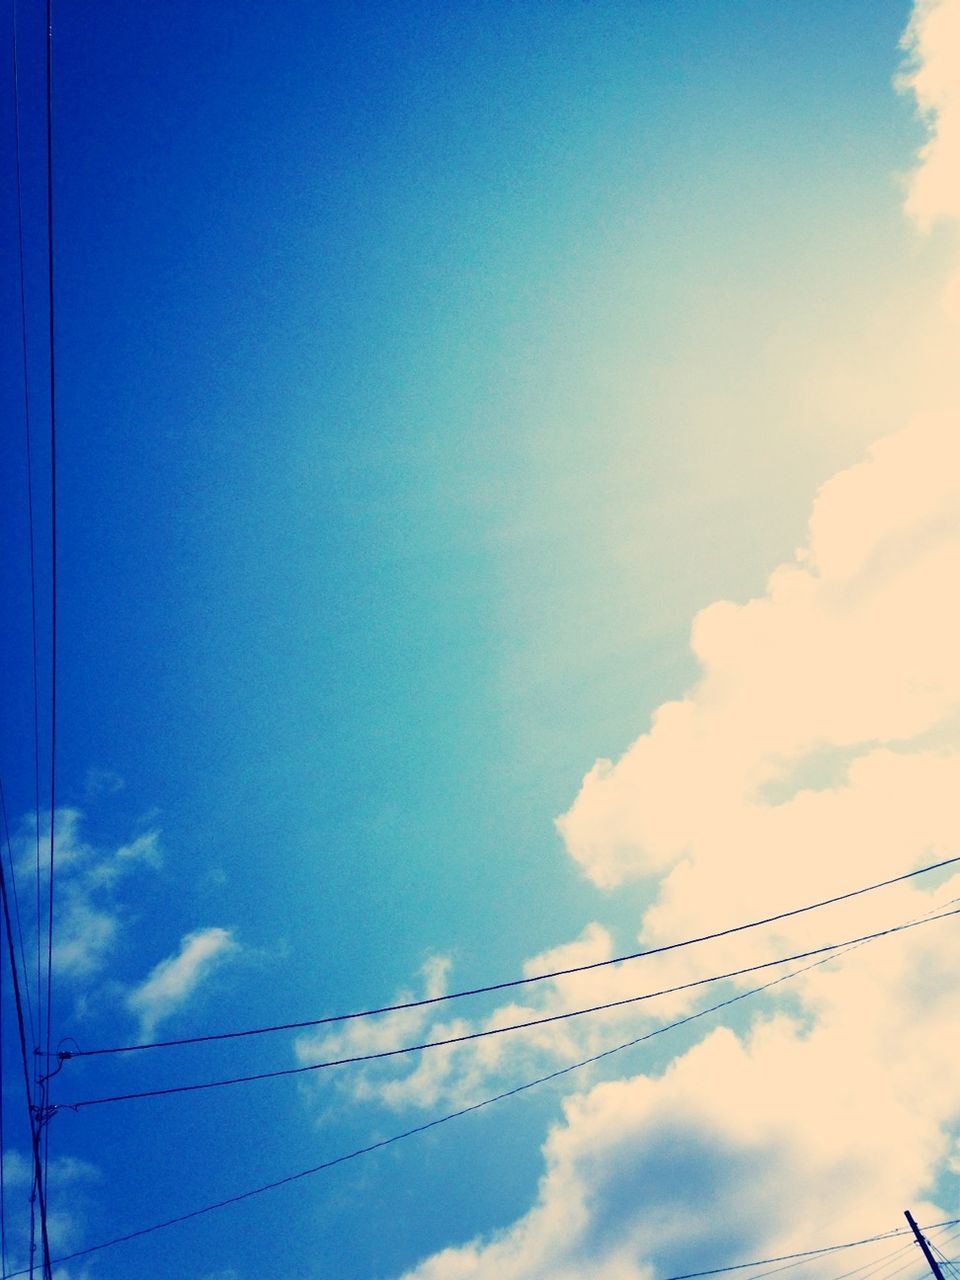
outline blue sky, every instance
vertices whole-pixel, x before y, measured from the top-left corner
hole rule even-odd
[[[950,229],[923,238],[901,207],[924,131],[910,96],[894,92],[909,4],[203,5],[55,7],[55,157],[58,377],[58,799],[62,845],[61,936],[77,944],[55,981],[55,1031],[86,1046],[136,1039],[139,1014],[172,1036],[375,1005],[423,984],[422,965],[446,956],[452,987],[508,975],[597,922],[618,951],[670,918],[677,853],[621,854],[655,819],[580,786],[597,757],[625,762],[659,706],[688,692],[720,650],[690,651],[690,622],[710,602],[765,597],[767,575],[804,544],[815,491],[938,395]],[[515,1229],[543,1189],[544,1141],[582,1132],[560,1110],[568,1085],[551,1087],[247,1205],[97,1256],[68,1276],[391,1278],[445,1248]],[[291,1172],[433,1114],[415,1099],[385,1102],[386,1076],[309,1091],[286,1081],[57,1116],[50,1134],[67,1252]],[[4,450],[4,783],[16,849],[29,851],[34,803],[29,580],[14,187],[4,185]],[[18,10],[30,375],[37,510],[43,753],[49,744],[49,593],[41,12]],[[298,1062],[290,1036],[223,1050],[69,1064],[56,1083],[62,1100]],[[525,1078],[559,1049],[543,1048],[434,1081],[435,1111],[476,1085],[480,1097]],[[804,729],[796,740],[837,750],[927,739],[954,712],[949,690],[931,720],[854,730]],[[609,1069],[611,1079],[679,1063],[701,1030]],[[701,805],[695,744],[684,743],[663,790]],[[834,887],[815,867],[757,905],[779,907]],[[159,999],[156,965],[179,955],[198,980]],[[14,172],[12,59],[3,63],[3,165]],[[693,1264],[762,1247],[749,1231],[741,1242],[702,1241]],[[893,870],[922,863],[927,831],[884,854]],[[738,878],[734,817],[715,866]],[[839,875],[841,888],[879,877],[856,857]],[[852,1234],[894,1226],[849,1212]],[[792,814],[782,847],[808,829]],[[829,659],[810,682],[833,689]]]

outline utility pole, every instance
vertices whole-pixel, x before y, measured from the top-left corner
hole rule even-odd
[[[906,1210],[904,1215],[917,1241],[936,1280],[945,1280],[941,1269],[910,1211]]]

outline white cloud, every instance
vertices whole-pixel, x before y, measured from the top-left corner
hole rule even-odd
[[[929,134],[908,183],[905,210],[923,231],[928,231],[937,223],[953,224],[954,233],[960,220],[960,25],[960,0],[917,0],[911,21],[902,40],[909,64],[897,83],[914,97]],[[944,298],[947,315],[960,324],[960,270],[956,270],[947,286]]]
[[[766,595],[741,606],[724,601],[700,612],[693,626],[692,645],[703,674],[685,699],[663,705],[654,715],[652,726],[616,764],[600,760],[588,774],[576,802],[559,824],[570,853],[594,882],[609,888],[633,878],[672,872],[689,879],[689,865],[720,868],[703,903],[715,917],[718,907],[767,902],[780,885],[835,891],[920,860],[935,847],[960,843],[951,797],[960,781],[960,758],[952,748],[951,721],[960,711],[960,673],[955,660],[960,633],[960,614],[951,587],[960,574],[960,438],[952,421],[927,419],[876,445],[867,461],[835,476],[817,495],[807,548],[772,574]],[[767,801],[768,789],[821,765],[831,753],[843,753],[837,786],[816,789],[802,784],[778,805]],[[704,913],[689,909],[669,920],[672,929],[700,923]]]
[[[49,1243],[53,1254],[67,1252],[81,1245],[87,1226],[87,1219],[93,1205],[90,1190],[101,1178],[100,1169],[87,1161],[68,1156],[58,1156],[49,1161],[47,1171],[49,1193],[47,1223]],[[27,1265],[29,1257],[29,1220],[26,1208],[33,1179],[33,1163],[31,1158],[17,1149],[7,1149],[4,1154],[4,1171],[8,1196],[6,1225],[8,1250],[8,1270],[13,1271]],[[67,1272],[56,1271],[55,1275],[67,1276]],[[78,1273],[70,1272],[72,1276],[79,1280]]]
[[[900,80],[901,86],[915,96],[918,108],[928,127],[929,136],[920,153],[918,166],[911,178],[906,201],[906,211],[925,230],[941,219],[960,220],[960,94],[956,91],[960,80],[960,2],[956,0],[918,0],[903,40],[908,57],[908,66]]]
[[[586,1274],[629,1280],[711,1266],[847,1238],[865,1227],[897,1226],[905,1202],[928,1220],[943,1213],[924,1199],[929,1164],[941,1155],[946,1143],[933,1114],[942,1101],[942,1084],[937,1102],[914,1098],[892,1072],[882,1088],[863,1089],[863,1055],[849,1052],[852,1036],[833,1024],[811,1037],[786,1018],[761,1023],[744,1043],[728,1030],[715,1031],[658,1078],[640,1077],[602,1085],[566,1101],[564,1122],[554,1128],[544,1148],[546,1167],[536,1204],[522,1219],[493,1240],[441,1252],[407,1274],[420,1280],[573,1280]],[[916,1085],[946,1074],[920,1045],[907,1042],[898,1058]]]
[[[87,986],[91,979],[102,973],[112,956],[123,933],[125,913],[116,891],[121,880],[143,867],[157,869],[162,863],[159,831],[150,829],[120,847],[95,845],[83,836],[84,815],[78,808],[57,808],[54,827],[54,857],[56,881],[53,963],[57,982]],[[30,891],[36,882],[37,830],[35,820],[26,822],[16,841],[16,861],[20,883],[24,886],[23,919],[28,928],[37,919]],[[49,813],[42,818],[39,836],[41,893],[40,916],[45,919],[50,829]]]
[[[230,931],[219,927],[208,927],[183,936],[178,952],[157,963],[145,980],[127,995],[127,1006],[140,1020],[140,1040],[151,1039],[159,1023],[181,1009],[226,957],[237,952],[239,948]]]
[[[805,546],[771,575],[765,593],[743,605],[720,600],[697,615],[690,638],[700,677],[686,695],[657,708],[649,727],[617,761],[598,760],[559,826],[570,855],[594,884],[612,891],[631,881],[646,882],[654,899],[638,924],[641,943],[654,945],[829,896],[960,851],[960,431],[954,410],[919,418],[874,446],[865,460],[833,477],[816,496]],[[771,996],[757,1008],[746,1033],[718,1027],[660,1072],[594,1085],[571,1097],[544,1147],[545,1171],[536,1202],[515,1224],[491,1238],[441,1250],[407,1274],[414,1280],[636,1280],[849,1238],[899,1225],[907,1203],[926,1221],[958,1213],[943,1172],[957,1163],[960,1079],[944,1055],[960,1021],[960,932],[951,920],[872,944],[791,983],[791,1014]],[[960,897],[960,875],[940,882],[919,881],[754,934],[672,954],[647,967],[553,981],[480,1019],[442,1022],[418,1014],[417,1036],[481,1027],[616,996],[612,993],[732,967],[922,915]],[[907,212],[923,227],[960,217],[960,0],[919,0],[905,41],[911,60],[904,82],[916,96],[930,131],[907,195]],[[617,1032],[619,1015],[605,1023],[575,1022],[541,1036],[495,1038],[361,1079],[360,1092],[393,1105],[434,1105],[442,1099],[472,1101],[489,1077],[520,1076],[522,1064],[573,1055]],[[596,923],[572,943],[528,962],[529,973],[612,954],[612,938]],[[379,1034],[358,1028],[298,1046],[303,1056]],[[686,996],[643,1016],[689,1006]]]

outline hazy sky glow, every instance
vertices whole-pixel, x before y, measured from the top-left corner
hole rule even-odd
[[[960,0],[543,4],[121,5],[54,6],[59,531],[54,1042],[85,1049],[302,1020],[605,959],[803,904],[960,853],[960,435]],[[909,1204],[925,1223],[960,1217],[958,927],[949,919],[883,940],[553,1082],[252,1200],[57,1267],[58,1280],[400,1280],[651,1280],[891,1230]],[[781,974],[774,971],[406,1057],[228,1088],[58,1112],[50,1129],[50,1244],[65,1255],[312,1167],[626,1042]],[[745,935],[471,1000],[261,1038],[73,1060],[55,1078],[54,1103],[290,1068],[480,1031],[680,984],[953,908],[960,877],[945,872]],[[38,1008],[31,591],[15,181],[3,185],[3,412],[4,786],[33,1020]],[[16,12],[38,623],[42,846],[49,836],[50,604],[42,10],[20,3]],[[28,1262],[29,1155],[7,965],[2,1004],[7,1271]],[[799,1280],[826,1280],[876,1262],[875,1280],[919,1280],[924,1263],[897,1240],[797,1268]],[[4,173],[16,176],[13,60],[6,42],[2,135]]]

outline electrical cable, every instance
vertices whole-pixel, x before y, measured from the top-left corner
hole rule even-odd
[[[49,357],[49,370],[51,537],[51,642],[50,782],[50,823],[47,938],[46,1008],[45,1049],[49,1061],[52,1032],[53,966],[56,799],[57,705],[57,610],[58,588],[57,475],[57,402],[56,369],[54,191],[53,146],[53,25],[52,0],[46,0],[46,166],[47,188],[47,261]],[[45,1190],[49,1150],[49,1127],[44,1130],[44,1168]],[[44,1102],[49,1103],[46,1080],[44,1082]]]
[[[57,1263],[67,1262],[171,1227],[301,1180],[408,1138],[594,1064],[662,1034],[693,1022],[789,981],[836,959],[838,955],[830,954],[749,990],[740,992],[713,1005],[584,1059],[461,1109],[310,1168],[191,1211],[57,1259]],[[869,1243],[875,1239],[890,1238],[906,1234],[908,1228],[897,1228],[890,1232],[857,1243]],[[789,1260],[784,1256],[741,1265],[753,1266]],[[960,1224],[960,1218],[932,1225],[931,1230]],[[837,954],[842,955],[867,943],[857,942]],[[853,1245],[830,1246],[827,1252]],[[692,1280],[692,1277],[677,1277],[673,1280]],[[738,1265],[727,1270],[741,1269]]]
[[[3,842],[6,851],[19,940],[20,955],[24,977],[23,993],[26,999],[31,1029],[33,1023],[26,957],[24,948],[22,926],[14,863],[10,839],[3,780],[0,775],[0,814],[5,838]],[[38,1169],[35,1163],[33,1173],[33,1190],[29,1199],[30,1208],[29,1249],[30,1262],[29,1275],[33,1279],[36,1242],[36,1186]],[[12,979],[15,989],[18,981],[15,956],[9,924],[9,909],[7,897],[4,891],[3,904]],[[29,1069],[24,1055],[24,1068],[26,1087],[26,1101],[32,1145],[34,1136],[33,1103],[29,1080]],[[21,1025],[21,1053],[26,1054],[25,1035]],[[2,864],[0,866],[0,875],[5,880]],[[18,1005],[18,1026],[20,1023],[20,1010]],[[0,865],[2,862],[2,851],[0,851]]]
[[[129,1053],[144,1050],[185,1046],[293,1031],[426,1007],[470,997],[497,992],[591,971],[681,949],[701,943],[719,939],[791,918],[872,892],[960,862],[958,855],[885,880],[803,906],[713,932],[644,950],[534,975],[484,985],[449,993],[367,1009],[317,1018],[234,1031],[203,1034],[166,1040],[65,1051],[57,1055],[63,1060],[76,1058]]]
[[[820,1249],[811,1250],[753,1262],[743,1263],[667,1277],[666,1280],[701,1280],[705,1277],[709,1277],[746,1269],[758,1265],[794,1258],[813,1257],[819,1255],[824,1255],[886,1239],[890,1239],[908,1234],[910,1228],[897,1228],[873,1236]],[[952,1225],[953,1221],[936,1225]]]
[[[914,1258],[910,1257],[899,1265],[891,1269],[889,1265],[884,1267],[884,1263],[894,1261],[905,1253],[912,1253],[915,1248],[915,1242],[911,1239],[900,1249],[880,1260],[870,1269],[865,1270],[860,1280],[892,1280],[912,1268],[914,1264]]]
[[[948,1244],[960,1234],[960,1224],[951,1231],[948,1231],[946,1235],[941,1238],[940,1245]],[[931,1228],[932,1231],[937,1228]]]
[[[630,1040],[460,1109],[309,1168],[186,1213],[55,1259],[60,1264],[172,1227],[304,1179],[412,1137],[597,1063],[665,1033],[691,1023],[768,990],[825,964],[836,957],[829,955],[746,991],[740,992],[717,1003],[647,1032]],[[908,1228],[899,1228],[886,1234],[892,1236],[905,1234]],[[787,1259],[774,1258],[743,1266],[759,1265]],[[9,1280],[24,1273],[16,1272],[1,1280]],[[865,944],[856,942],[850,949]]]
[[[313,1063],[300,1066],[214,1080],[178,1085],[63,1103],[61,1107],[76,1111],[91,1107],[182,1094],[305,1074],[328,1068],[381,1060],[440,1047],[446,1047],[549,1024],[625,1006],[729,979],[740,977],[791,962],[821,955],[902,932],[960,914],[960,907],[939,914],[819,947],[649,992],[587,1007],[421,1043]]]
[[[833,1278],[836,1280],[846,1280],[855,1275],[861,1275],[861,1280],[867,1280],[868,1276],[874,1280],[891,1280],[912,1266],[914,1260],[912,1255],[915,1247],[915,1242],[911,1239],[891,1254],[887,1255],[871,1264],[865,1269],[849,1272],[845,1276]],[[892,1268],[889,1264],[903,1257],[904,1254],[910,1254],[908,1261]]]
[[[809,1259],[803,1258],[799,1258],[762,1271],[751,1276],[749,1280],[768,1280],[769,1277],[776,1276],[781,1276],[789,1271],[794,1271],[809,1265]]]
[[[0,893],[14,996],[19,1044],[24,1076],[24,1083],[33,1158],[33,1174],[35,1182],[37,1206],[39,1210],[44,1274],[48,1277],[52,1276],[47,1222],[45,1181],[43,1177],[40,1136],[31,1087],[31,1078],[20,984],[13,942],[6,875],[2,860],[0,858]],[[9,849],[9,827],[3,790],[0,784],[0,808],[5,840]],[[33,1257],[31,1251],[31,1264],[29,1274],[33,1273]]]
[[[20,956],[24,977],[23,995],[27,1006],[28,1024],[33,1031],[35,1024],[29,984],[27,980],[28,969],[25,951],[19,895],[17,887],[16,874],[10,842],[8,838],[5,844],[9,876],[9,882],[12,895]],[[2,778],[0,776],[0,799],[5,812],[5,796]]]
[[[933,1241],[928,1241],[930,1248],[938,1257],[941,1262],[953,1276],[960,1275],[960,1271],[955,1264],[952,1259],[948,1258],[938,1246]]]
[[[45,1051],[49,1062],[52,1037],[55,852],[56,801],[57,703],[57,645],[58,555],[57,504],[57,426],[54,195],[53,140],[53,23],[52,0],[46,0],[46,133],[48,306],[49,338],[49,370],[51,537],[51,643],[50,782],[50,819],[47,942]],[[43,1130],[43,1159],[44,1199],[46,1199],[49,1156],[49,1124]],[[42,1078],[41,1102],[49,1113],[49,1075]],[[44,1262],[46,1280],[52,1280],[48,1250]]]
[[[20,104],[19,66],[16,0],[12,0],[12,46],[15,119],[15,171],[17,195],[17,242],[19,266],[19,306],[20,312],[26,471],[31,613],[33,719],[34,744],[34,793],[36,860],[37,931],[38,946],[37,967],[37,1000],[40,1001],[40,922],[41,902],[40,757],[38,647],[36,568],[31,412],[29,381],[28,332],[26,301],[23,199],[22,188],[22,126]],[[27,1008],[33,1029],[32,1008]],[[39,1029],[34,1034],[39,1041]]]
[[[747,1262],[669,1277],[669,1280],[699,1280],[703,1277],[708,1277],[751,1268],[758,1265],[765,1265],[769,1263],[795,1259],[803,1261],[828,1255],[848,1249],[899,1237],[907,1233],[909,1228],[896,1228],[883,1233],[853,1241],[817,1249],[796,1252],[754,1262]],[[762,1276],[770,1273],[762,1273],[758,1276],[751,1276],[748,1280],[761,1280]]]
[[[6,1144],[5,1122],[5,1091],[2,1086],[5,1072],[4,1056],[5,1026],[5,984],[0,975],[0,1267],[4,1273],[7,1269],[6,1180],[5,1157]],[[3,926],[0,922],[0,933],[3,933]]]
[[[908,1241],[891,1251],[849,1270],[829,1278],[829,1280],[852,1280],[856,1276],[862,1280],[876,1280],[877,1276],[882,1274],[886,1265],[908,1252],[912,1252],[914,1242]],[[769,1272],[763,1272],[751,1276],[749,1280],[764,1280],[768,1276],[779,1273],[782,1268],[777,1271]],[[802,1259],[798,1262],[790,1265],[797,1266],[804,1266],[808,1264],[808,1260]]]
[[[886,1274],[879,1276],[879,1280],[893,1280],[893,1277],[902,1275],[905,1271],[909,1271],[911,1267],[911,1259],[898,1266],[895,1271],[891,1271]],[[920,1280],[924,1280],[927,1275],[927,1271],[923,1270],[920,1273]],[[911,1249],[917,1248],[915,1240],[910,1240],[909,1244]]]

